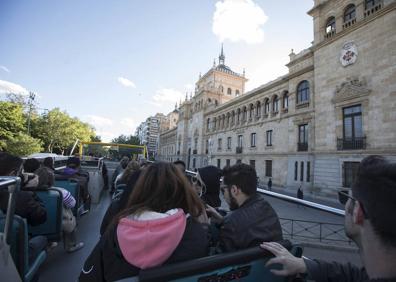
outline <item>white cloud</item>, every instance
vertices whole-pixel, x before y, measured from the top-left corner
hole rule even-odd
[[[110,119],[105,117],[94,115],[85,115],[83,118],[85,121],[92,125],[96,128],[104,127],[105,126],[109,126],[113,125],[113,121]]]
[[[25,88],[22,86],[8,81],[0,80],[0,94],[7,94],[11,93],[24,95],[28,95],[29,93],[29,91]]]
[[[170,102],[174,103],[179,101],[182,97],[183,96],[181,92],[174,89],[167,88],[164,88],[157,90],[155,95],[152,97],[154,101],[158,103],[165,102],[165,103]]]
[[[123,77],[118,77],[117,79],[119,83],[120,83],[124,86],[127,87],[136,88],[136,87],[135,83],[128,79]]]
[[[9,73],[10,71],[6,66],[0,65],[0,69],[2,69],[4,71]]]
[[[189,91],[193,90],[194,89],[194,85],[192,84],[186,84],[185,87],[186,90]]]
[[[264,41],[264,34],[262,27],[268,18],[262,9],[251,0],[223,0],[216,3],[216,8],[213,19],[212,31],[219,39],[222,42],[227,39],[233,42],[244,41],[249,44],[260,43]]]

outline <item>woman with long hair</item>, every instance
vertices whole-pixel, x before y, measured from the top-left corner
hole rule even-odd
[[[146,269],[168,263],[187,260],[205,256],[208,254],[208,246],[207,227],[196,219],[205,212],[204,205],[183,173],[173,165],[173,163],[153,163],[142,171],[125,207],[114,219],[84,264],[80,277],[80,281],[112,281],[138,275],[140,269]]]

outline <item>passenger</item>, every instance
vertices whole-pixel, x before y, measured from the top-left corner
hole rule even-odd
[[[133,173],[129,179],[129,180],[123,192],[120,197],[114,199],[108,208],[103,218],[100,229],[100,235],[103,235],[110,223],[119,212],[127,207],[127,203],[130,195],[131,194],[140,175],[141,171],[142,170],[138,170]]]
[[[127,167],[129,160],[130,159],[126,156],[123,156],[121,160],[119,165],[117,167],[113,173],[112,178],[112,186],[110,192],[111,194],[114,193],[115,189],[115,181],[118,175],[123,172],[126,167]]]
[[[224,177],[221,189],[228,204],[232,212],[228,214],[224,217],[220,214],[212,207],[208,206],[207,211],[209,215],[212,215],[212,219],[220,223],[220,231],[218,247],[218,252],[228,252],[248,248],[260,244],[263,240],[262,238],[272,238],[264,240],[279,241],[282,240],[282,231],[278,216],[269,203],[261,195],[257,193],[257,177],[255,169],[249,165],[241,163],[233,166],[224,168],[223,173]]]
[[[180,169],[183,173],[185,173],[186,167],[185,162],[181,160],[178,160],[172,163],[175,165],[176,165],[176,167]]]
[[[307,274],[307,279],[317,281],[396,281],[396,217],[393,216],[396,209],[396,163],[391,163],[382,156],[369,156],[362,160],[359,166],[356,181],[352,186],[351,194],[344,194],[345,212],[345,233],[358,245],[364,268],[359,268],[349,263],[343,264],[336,262],[331,263],[319,260],[312,260],[308,258],[297,258],[292,255],[284,248],[278,244],[273,242],[261,244],[261,247],[273,253],[276,257],[268,261],[267,266],[276,263],[284,267],[280,270],[271,270],[274,274],[284,276],[291,276],[299,274]]]
[[[220,185],[221,171],[217,167],[213,166],[206,166],[198,169],[197,175],[192,177],[193,186],[197,191],[204,203],[209,205],[212,207],[216,208],[221,206],[220,193]]]
[[[15,214],[25,219],[29,225],[34,226],[44,223],[47,219],[47,212],[43,204],[34,192],[30,191],[20,191],[16,194],[15,209]],[[23,162],[21,158],[0,151],[0,176],[21,176]],[[40,252],[45,249],[48,243],[46,237],[42,236],[37,236],[29,239],[29,266],[32,263]],[[0,207],[4,214],[7,210],[9,194],[7,190],[3,189],[0,192]]]
[[[51,187],[53,186],[55,181],[54,168],[54,162],[53,158],[49,157],[48,157],[43,160],[43,162],[42,166],[34,172],[38,175],[39,179],[39,183],[38,187],[40,188]]]
[[[139,163],[137,161],[131,160],[128,164],[124,171],[120,173],[117,177],[115,181],[115,187],[120,184],[126,184],[128,181],[131,175],[136,171],[140,169]]]
[[[76,232],[77,230],[76,219],[72,211],[76,204],[76,201],[69,191],[65,189],[60,187],[56,187],[62,194],[63,207],[62,214],[63,212],[62,221],[62,226],[64,245],[64,249],[68,252],[73,252],[81,249],[85,244],[82,242],[77,243],[77,236]],[[43,167],[39,169],[39,183],[43,183],[52,177],[53,177],[52,171],[47,168]],[[50,186],[42,185],[41,187],[42,189],[52,187]]]
[[[90,208],[90,204],[91,200],[88,190],[89,174],[86,172],[81,170],[80,161],[81,160],[77,157],[70,157],[67,161],[66,166],[67,167],[60,171],[61,176],[56,175],[56,179],[75,179],[78,181],[80,188],[80,192],[81,198],[84,203],[84,213],[88,212]]]
[[[206,256],[208,244],[207,237],[207,230],[195,219],[201,214],[205,212],[203,204],[192,188],[183,174],[173,164],[160,162],[152,164],[143,170],[133,191],[129,198],[127,207],[123,209],[108,228],[86,261],[80,274],[79,281],[112,281],[138,275],[140,270],[174,262],[187,260]]]

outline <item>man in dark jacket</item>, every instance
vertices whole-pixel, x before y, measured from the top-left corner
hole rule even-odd
[[[39,225],[43,223],[47,220],[47,212],[42,202],[33,191],[19,191],[16,195],[15,210],[15,214],[26,219],[27,223],[33,226]],[[23,179],[21,174],[23,162],[21,158],[6,153],[0,152],[0,176],[19,176]],[[29,265],[36,257],[47,245],[47,239],[43,236],[37,236],[29,239]],[[7,190],[0,190],[0,209],[5,213],[7,209],[9,194]]]
[[[374,281],[379,282],[396,281],[396,219],[393,215],[396,209],[396,163],[391,163],[382,156],[369,156],[362,160],[359,167],[356,179],[349,194],[343,194],[345,206],[345,232],[359,247],[364,268],[359,268],[350,264],[343,264],[336,262],[331,263],[319,260],[313,260],[305,258],[297,258],[291,255],[288,251],[275,242],[263,243],[261,247],[273,253],[276,257],[270,260],[267,265],[277,263],[282,265],[284,269],[271,271],[275,274],[283,276],[290,276],[298,274],[306,274],[308,279],[320,282],[325,281]]]
[[[221,223],[219,239],[219,251],[228,252],[248,248],[259,244],[263,241],[279,241],[283,239],[282,235],[282,231],[278,216],[269,203],[262,196],[257,193],[257,177],[255,169],[249,165],[241,163],[230,167],[226,167],[223,171],[224,178],[221,190],[224,195],[224,197],[230,208],[231,212],[227,215],[223,217],[212,208],[210,206],[207,210],[215,220]]]

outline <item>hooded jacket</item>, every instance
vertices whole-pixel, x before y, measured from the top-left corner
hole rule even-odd
[[[165,263],[169,263],[202,257],[207,255],[208,251],[208,245],[207,230],[199,223],[184,214],[183,210],[179,209],[174,209],[165,213],[145,212],[137,216],[129,216],[121,219],[117,225],[111,226],[106,231],[86,261],[80,274],[79,281],[113,281],[138,275],[140,269],[145,269],[161,265]]]

